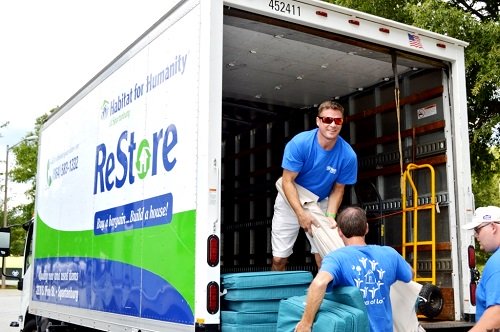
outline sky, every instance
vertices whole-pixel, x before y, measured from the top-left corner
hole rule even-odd
[[[61,105],[145,31],[167,12],[175,0],[5,0],[0,3],[0,125],[9,122],[9,126],[0,129],[0,181],[4,182],[6,147],[15,145],[34,129],[36,119],[56,107]],[[9,203],[14,199],[21,199],[25,194],[19,194],[20,188],[9,182]],[[13,154],[9,152],[9,168],[14,166]]]

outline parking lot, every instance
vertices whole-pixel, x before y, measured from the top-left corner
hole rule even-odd
[[[19,327],[10,327],[10,323],[13,321],[17,321],[19,315],[20,305],[21,292],[14,288],[7,288],[3,289],[0,289],[0,331],[8,331],[6,332],[15,331],[19,331]]]

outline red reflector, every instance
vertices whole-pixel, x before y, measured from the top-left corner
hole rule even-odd
[[[444,48],[442,49],[446,48],[446,45],[441,43],[437,43],[436,46],[440,48]]]
[[[390,30],[387,28],[379,28],[379,31],[385,33],[390,33]]]
[[[317,15],[321,16],[326,17],[328,16],[327,12],[321,11],[316,11],[316,15]]]
[[[216,282],[212,281],[207,286],[207,310],[210,314],[214,314],[218,312],[219,308],[219,286]]]
[[[359,26],[360,24],[361,23],[357,20],[350,19],[348,22],[351,24]]]
[[[477,286],[476,283],[471,282],[470,285],[470,298],[471,304],[475,306],[476,304],[476,290]]]
[[[218,265],[219,263],[219,239],[215,234],[214,236],[213,234],[208,237],[207,242],[207,262],[209,266],[213,267]]]
[[[475,254],[475,250],[474,246],[470,245],[469,244],[468,251],[468,262],[469,268],[473,268],[472,269],[476,267]]]

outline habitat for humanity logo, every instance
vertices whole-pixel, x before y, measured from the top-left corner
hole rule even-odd
[[[100,109],[100,116],[101,120],[105,120],[110,119],[108,124],[110,127],[125,119],[130,117],[130,109],[124,110],[126,106],[132,103],[133,99],[132,94],[133,94],[132,89],[127,92],[123,92],[115,99],[113,99],[110,103],[107,99],[103,101]]]
[[[118,104],[114,99],[111,103],[107,100],[104,100],[102,104],[100,112],[100,116],[101,120],[106,120],[110,118],[108,125],[110,126],[110,127],[127,118],[129,118],[130,114],[130,110],[127,110],[123,112],[120,112],[118,115],[114,116],[113,115],[118,112],[121,108],[119,110],[117,105],[121,105],[122,104]]]
[[[106,100],[104,100],[101,109],[101,119],[103,120],[107,118],[108,118],[109,114],[110,107],[110,103]]]

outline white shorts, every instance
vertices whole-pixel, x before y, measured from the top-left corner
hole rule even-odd
[[[278,193],[277,197],[275,201],[271,235],[272,251],[273,257],[288,258],[293,252],[293,247],[298,236],[300,226],[296,215],[285,199]],[[311,253],[318,253],[311,236],[307,232],[306,235],[311,246]],[[326,211],[327,207],[328,199],[324,199],[318,203],[322,210]]]

